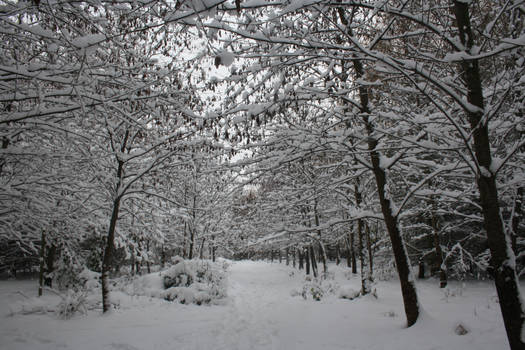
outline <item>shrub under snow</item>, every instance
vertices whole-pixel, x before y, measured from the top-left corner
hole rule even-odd
[[[204,260],[185,260],[177,259],[174,265],[163,271],[142,276],[133,281],[132,285],[124,289],[127,293],[133,295],[143,295],[153,297],[162,298],[169,301],[177,301],[184,304],[207,304],[226,297],[226,265]]]
[[[338,289],[339,289],[339,285],[334,281],[330,279],[316,278],[312,279],[312,278],[307,277],[304,282],[302,286],[301,290],[293,290],[291,294],[292,296],[296,296],[301,295],[305,300],[310,298],[314,300],[319,301],[325,296],[335,294]]]

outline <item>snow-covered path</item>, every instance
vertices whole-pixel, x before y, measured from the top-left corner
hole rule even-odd
[[[137,298],[126,302],[119,310],[104,316],[94,311],[85,316],[79,315],[68,321],[59,320],[52,314],[5,316],[11,305],[22,298],[18,290],[30,295],[36,293],[36,281],[0,281],[0,350],[53,349],[90,350],[96,349],[121,350],[263,350],[319,350],[377,350],[389,349],[417,350],[462,349],[490,350],[507,348],[498,306],[494,298],[495,292],[491,283],[478,283],[464,288],[463,295],[445,297],[432,281],[426,281],[418,285],[420,297],[427,313],[414,327],[405,330],[402,303],[397,281],[381,282],[377,285],[379,298],[367,297],[349,301],[330,296],[318,302],[290,296],[291,289],[300,287],[304,279],[302,274],[283,264],[245,261],[232,263],[229,275],[229,295],[224,305],[202,306],[169,303],[157,299]],[[359,277],[352,277],[348,280],[344,276],[345,268],[334,266],[337,282],[359,288]],[[457,336],[453,330],[458,321],[470,328],[470,334]]]

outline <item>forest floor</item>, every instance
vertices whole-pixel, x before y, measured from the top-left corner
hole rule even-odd
[[[377,350],[381,349],[426,350],[470,350],[491,350],[508,348],[495,290],[492,282],[452,283],[446,291],[439,289],[435,280],[418,281],[417,285],[424,314],[414,327],[406,328],[399,283],[395,280],[376,283],[377,298],[371,295],[352,300],[340,299],[337,294],[325,296],[319,301],[291,295],[293,290],[301,290],[304,282],[303,273],[282,264],[246,261],[232,263],[229,270],[228,298],[222,304],[204,306],[184,305],[146,297],[132,297],[122,302],[119,308],[104,316],[95,309],[83,315],[79,314],[68,320],[59,319],[54,313],[27,314],[13,313],[16,304],[36,294],[37,281],[0,281],[0,350],[32,349],[112,350],[198,350],[244,350],[257,349],[307,350],[314,349]],[[335,283],[345,289],[352,288],[358,291],[360,282],[358,275],[351,275],[346,268],[333,265],[329,267]],[[455,334],[459,323],[469,332],[464,335]],[[50,302],[58,296],[48,295],[41,299],[43,303]]]

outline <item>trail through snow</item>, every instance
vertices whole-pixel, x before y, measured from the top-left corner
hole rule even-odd
[[[389,349],[418,350],[461,349],[491,350],[508,348],[494,289],[491,282],[473,283],[459,289],[460,293],[443,294],[434,281],[425,281],[418,284],[418,291],[425,313],[415,326],[408,329],[404,328],[405,321],[398,281],[381,282],[377,284],[379,298],[365,297],[350,301],[330,296],[319,301],[305,300],[301,296],[292,297],[290,290],[300,288],[304,280],[303,273],[281,264],[245,261],[230,264],[228,297],[224,304],[208,306],[186,305],[141,297],[123,300],[122,307],[108,315],[93,311],[66,321],[58,319],[54,314],[6,315],[15,303],[23,298],[21,293],[33,296],[36,292],[36,281],[0,281],[0,350],[45,350],[60,349],[83,350],[257,350],[343,350],[378,350]],[[330,271],[335,271],[335,280],[342,285],[359,288],[359,276],[348,277],[348,268],[332,266]],[[466,335],[460,336],[454,333],[454,327],[460,322],[471,331]]]

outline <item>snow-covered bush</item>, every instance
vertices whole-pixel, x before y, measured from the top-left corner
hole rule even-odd
[[[347,299],[351,300],[356,298],[360,296],[361,292],[352,288],[348,286],[344,286],[339,289],[339,293],[338,294],[340,299]]]
[[[85,314],[87,313],[87,305],[86,307],[87,296],[85,292],[81,292],[69,290],[64,294],[60,294],[61,300],[55,310],[58,317],[62,319],[69,319],[78,312]]]
[[[78,276],[79,281],[85,290],[91,291],[99,288],[100,286],[100,273],[85,268]]]
[[[225,270],[228,266],[223,262],[214,263],[210,261],[200,260],[183,260],[177,258],[173,260],[176,264],[158,273],[154,273],[138,277],[131,282],[119,288],[126,293],[132,295],[142,295],[164,299],[170,301],[177,301],[184,304],[207,304],[226,297],[226,275]]]
[[[293,290],[291,293],[292,296],[296,296],[300,295],[306,300],[310,298],[314,300],[319,301],[326,295],[332,295],[336,293],[340,286],[333,280],[328,280],[317,278],[306,278],[300,290]]]

